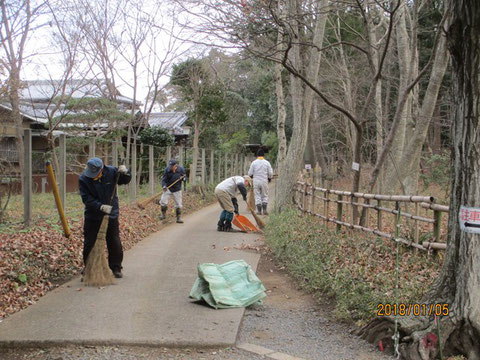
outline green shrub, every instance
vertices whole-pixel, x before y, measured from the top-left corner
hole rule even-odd
[[[339,234],[328,228],[318,219],[309,216],[301,217],[295,209],[288,209],[279,214],[272,214],[266,228],[266,243],[271,249],[277,261],[284,265],[290,274],[295,277],[303,288],[319,296],[333,296],[336,300],[334,316],[346,320],[356,320],[363,323],[374,317],[379,303],[394,303],[395,273],[395,245],[393,241],[360,234],[347,232]],[[399,252],[400,260],[400,287],[399,302],[405,303],[418,301],[436,276],[441,265],[437,258],[402,247]]]

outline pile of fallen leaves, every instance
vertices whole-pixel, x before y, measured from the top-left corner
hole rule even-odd
[[[11,230],[7,232],[0,232],[0,319],[22,309],[35,302],[47,292],[79,273],[83,267],[82,257],[83,239],[83,219],[70,220],[70,227],[72,234],[69,239],[65,238],[58,224],[50,218],[38,220],[30,229]],[[149,204],[145,210],[141,210],[134,206],[120,206],[120,235],[124,250],[128,249],[148,235],[161,229],[166,223],[170,223],[175,220],[173,205],[169,211],[167,221],[163,223],[159,222],[160,208],[157,204]],[[210,192],[204,197],[192,192],[183,193],[184,213],[189,213],[213,202],[214,198]]]

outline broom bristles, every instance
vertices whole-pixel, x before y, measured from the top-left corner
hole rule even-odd
[[[255,213],[254,208],[255,210],[255,201],[253,191],[253,187],[250,187],[247,197],[247,205],[258,226],[261,230],[265,228],[265,224],[261,218],[256,214]]]
[[[109,215],[103,217],[103,219],[93,248],[87,258],[83,281],[85,286],[103,286],[110,285],[114,283],[113,275],[107,263],[105,251],[106,236],[109,220]]]

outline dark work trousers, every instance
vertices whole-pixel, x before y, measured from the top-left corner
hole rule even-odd
[[[106,240],[108,252],[108,262],[109,266],[112,271],[117,271],[122,269],[123,251],[119,235],[119,220],[118,217],[113,219],[110,217],[106,235]],[[85,265],[88,256],[94,245],[101,225],[102,219],[85,219],[84,226],[84,237],[83,260]]]

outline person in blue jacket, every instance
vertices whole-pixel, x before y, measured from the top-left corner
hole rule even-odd
[[[183,220],[181,219],[182,203],[182,180],[185,179],[185,171],[183,167],[179,165],[176,160],[173,159],[169,161],[168,165],[165,169],[162,179],[162,183],[163,193],[161,197],[160,202],[162,214],[160,218],[162,220],[166,219],[166,215],[168,208],[168,204],[170,197],[173,197],[175,205],[176,215],[176,223],[183,223]]]
[[[84,235],[83,260],[86,265],[87,258],[95,243],[102,221],[104,214],[110,217],[106,235],[106,239],[108,254],[108,264],[113,273],[116,278],[123,278],[122,272],[123,250],[119,235],[119,209],[118,198],[116,192],[116,185],[128,184],[131,180],[131,175],[129,170],[123,164],[117,168],[110,166],[104,165],[102,159],[94,157],[88,160],[86,168],[79,179],[79,189],[82,200],[85,206],[84,213]]]

